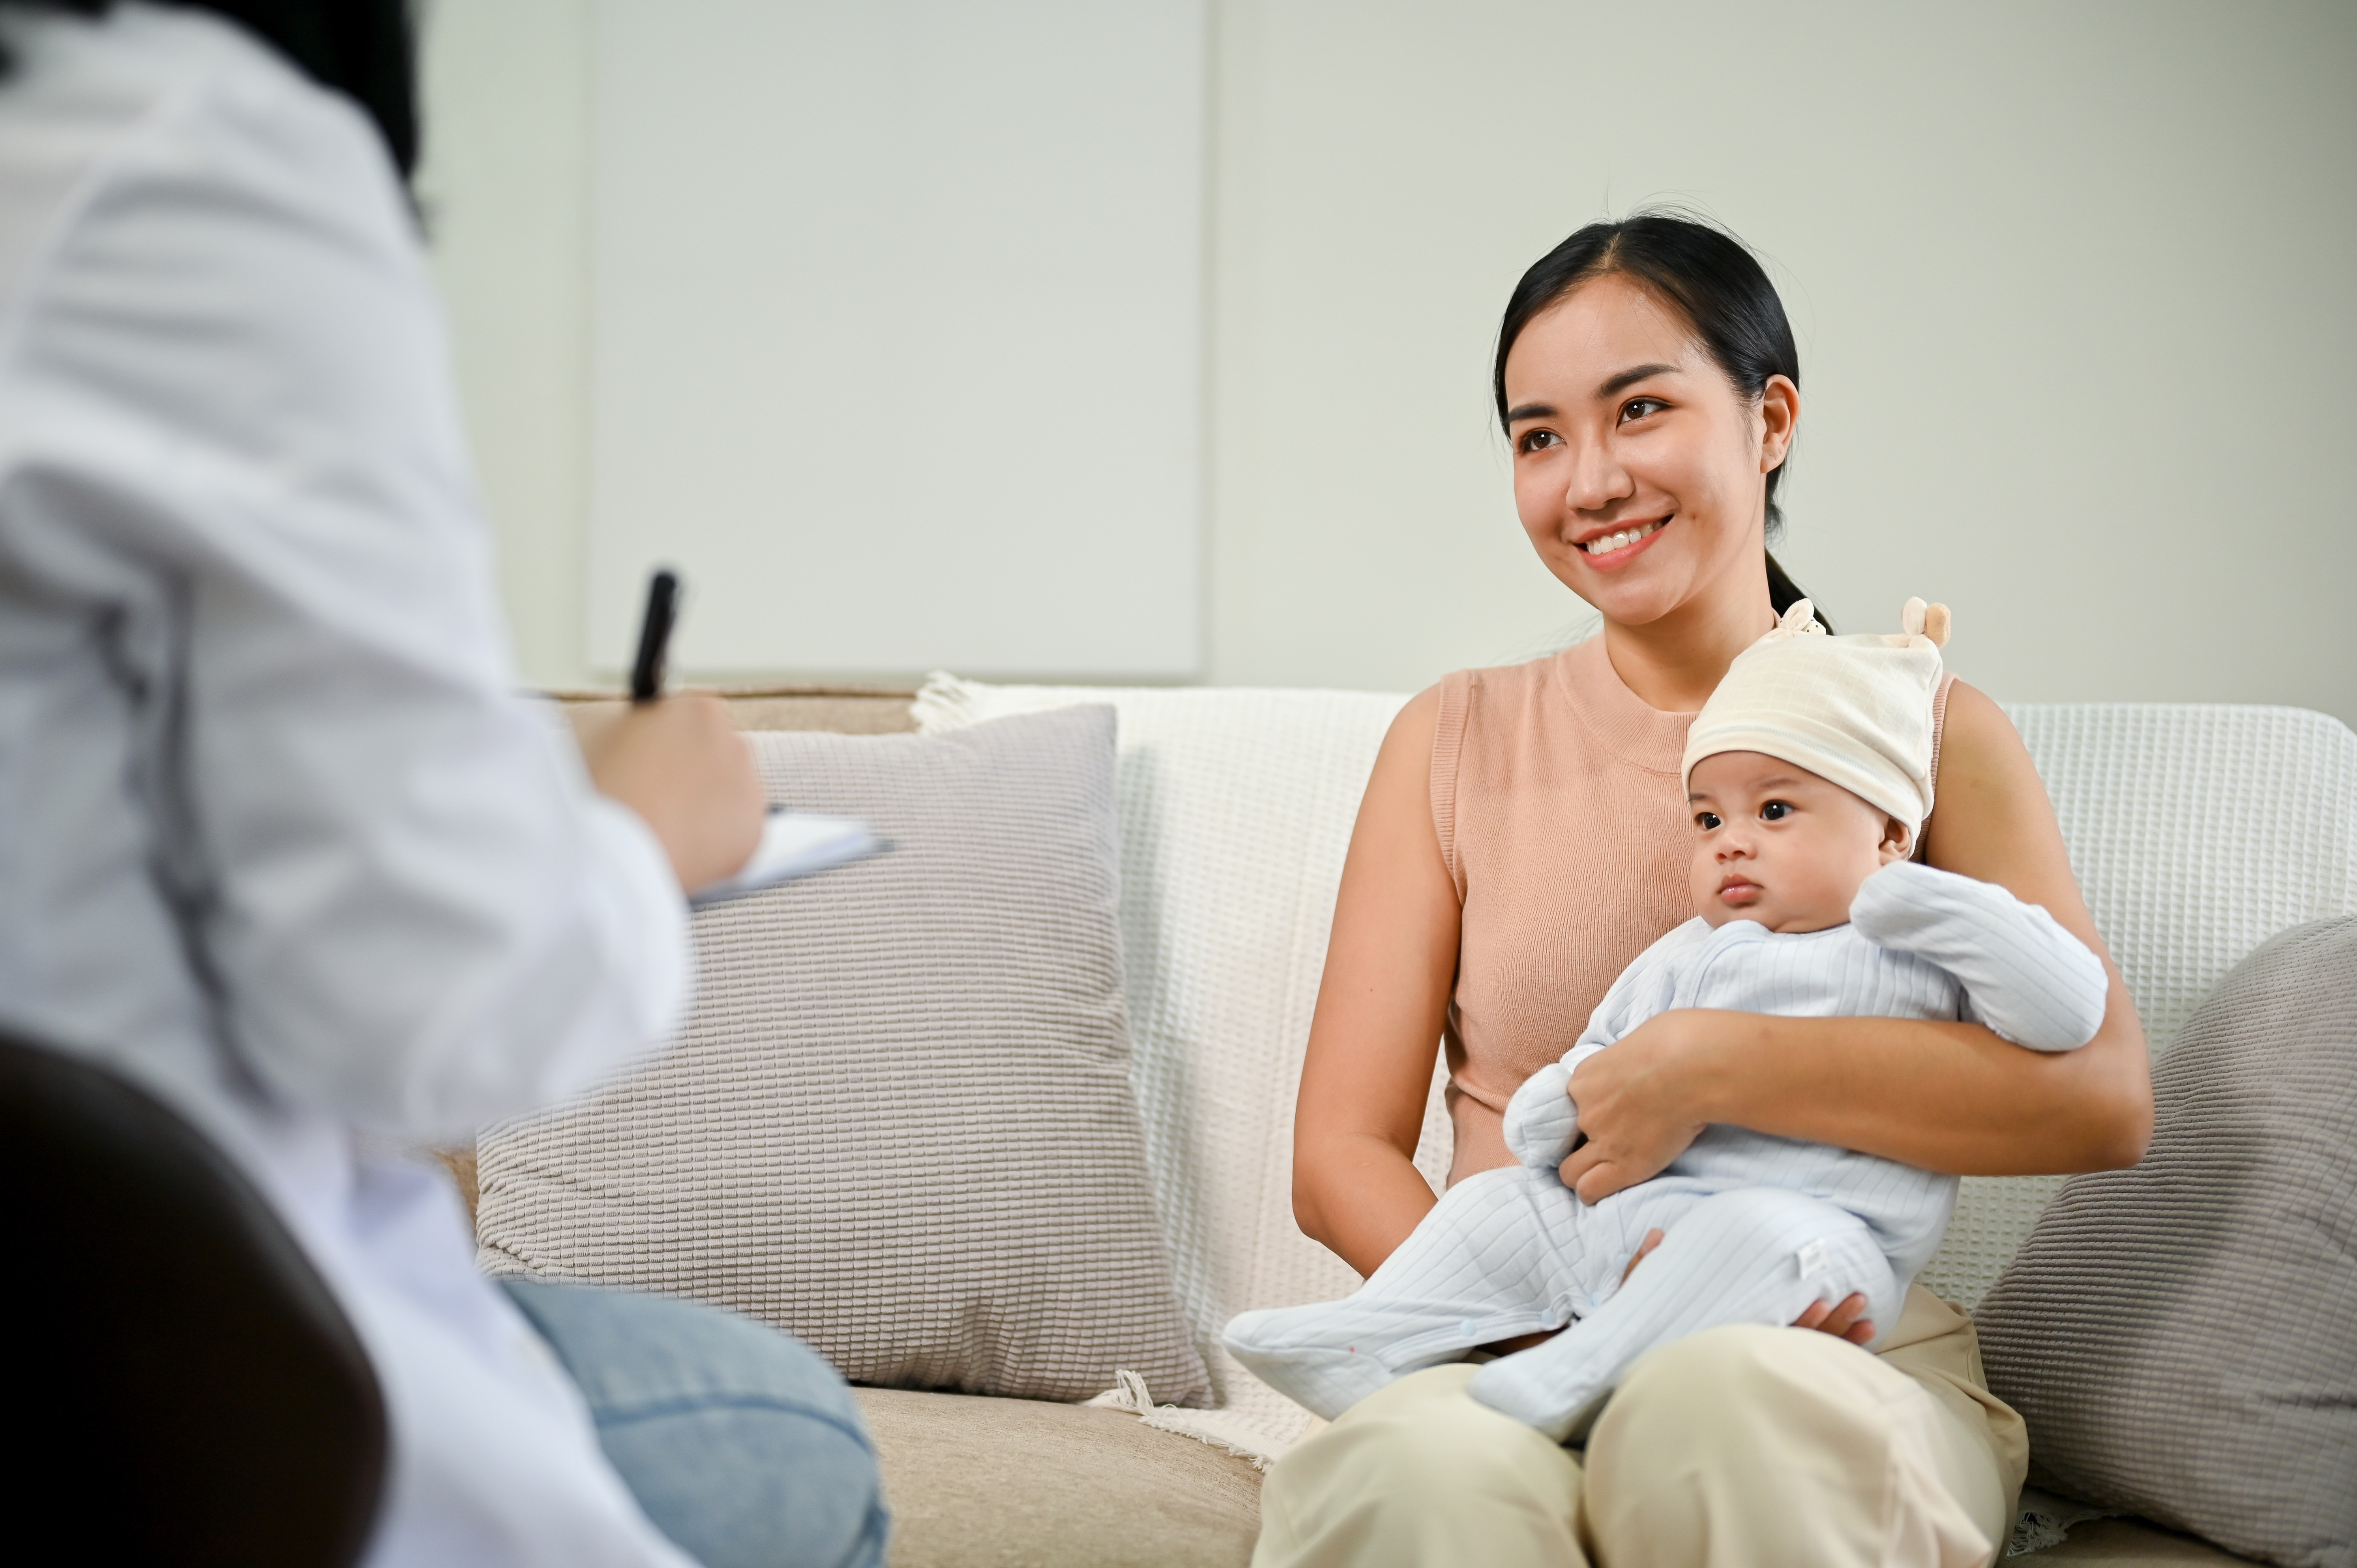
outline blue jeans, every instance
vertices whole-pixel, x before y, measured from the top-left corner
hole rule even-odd
[[[836,1369],[800,1341],[737,1315],[662,1295],[555,1284],[511,1277],[499,1281],[578,1384],[592,1412],[602,1447],[654,1525],[706,1568],[872,1568],[882,1563],[888,1528],[874,1454],[853,1397]]]

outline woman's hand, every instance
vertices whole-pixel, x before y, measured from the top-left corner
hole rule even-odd
[[[743,867],[761,838],[766,804],[748,749],[723,702],[708,693],[679,693],[633,706],[584,740],[584,756],[594,784],[600,792],[638,812],[662,844],[683,889],[689,892],[733,875]]]
[[[1697,1113],[1696,1078],[1702,1068],[1704,1032],[1717,1014],[1687,1008],[1662,1014],[1641,1025],[1611,1047],[1587,1058],[1574,1073],[1570,1088],[1584,1140],[1559,1166],[1562,1180],[1589,1205],[1659,1174],[1701,1133],[1707,1119]]]
[[[1821,1301],[1814,1304],[1794,1321],[1792,1326],[1816,1330],[1832,1335],[1861,1348],[1868,1346],[1877,1332],[1876,1324],[1863,1316],[1867,1305],[1867,1297],[1854,1293],[1835,1306]]]
[[[1836,1305],[1817,1301],[1794,1320],[1791,1326],[1824,1332],[1863,1348],[1874,1338],[1875,1324],[1862,1316],[1867,1306],[1867,1297],[1854,1293]],[[1664,1232],[1657,1228],[1649,1230],[1623,1271],[1624,1284],[1645,1257],[1662,1243]],[[1532,1337],[1531,1344],[1552,1336]]]

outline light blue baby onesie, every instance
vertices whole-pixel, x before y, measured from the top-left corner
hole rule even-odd
[[[1748,919],[1714,929],[1698,917],[1661,938],[1616,980],[1571,1052],[1525,1082],[1505,1112],[1505,1140],[1521,1163],[1459,1181],[1357,1293],[1340,1302],[1243,1313],[1227,1326],[1226,1346],[1260,1378],[1329,1419],[1397,1377],[1516,1335],[1574,1325],[1544,1344],[1485,1365],[1469,1384],[1473,1396],[1560,1439],[1583,1432],[1629,1365],[1655,1346],[1725,1323],[1789,1324],[1813,1302],[1864,1294],[1876,1325],[1894,1326],[1907,1285],[1937,1249],[1953,1208],[1958,1180],[1857,1152],[1713,1124],[1660,1176],[1589,1206],[1564,1187],[1556,1169],[1576,1141],[1577,1117],[1566,1086],[1580,1062],[1665,1010],[1697,1006],[1792,1016],[1876,1016],[1979,1021],[2007,1040],[2042,1052],[2072,1049],[2091,1039],[2104,1017],[2107,980],[2101,961],[2044,912],[1993,885],[1904,862],[1868,877],[1854,901],[1849,924],[1811,933],[1776,934]],[[1645,1233],[1660,1227],[1666,1239],[1623,1288],[1620,1276]]]

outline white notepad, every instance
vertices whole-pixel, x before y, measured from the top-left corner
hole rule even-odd
[[[888,850],[889,846],[859,820],[772,808],[767,818],[761,840],[744,867],[734,876],[699,889],[692,896],[691,904],[701,906],[815,874]]]

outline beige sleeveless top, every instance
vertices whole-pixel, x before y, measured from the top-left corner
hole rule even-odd
[[[1455,1148],[1449,1181],[1512,1162],[1501,1134],[1503,1106],[1523,1079],[1572,1047],[1613,979],[1652,941],[1694,914],[1685,879],[1692,842],[1680,772],[1692,715],[1654,710],[1620,682],[1599,636],[1553,657],[1514,667],[1457,672],[1442,682],[1429,782],[1437,832],[1463,909],[1458,967],[1444,1037]],[[1935,698],[1934,759],[1949,687],[1943,678]]]

